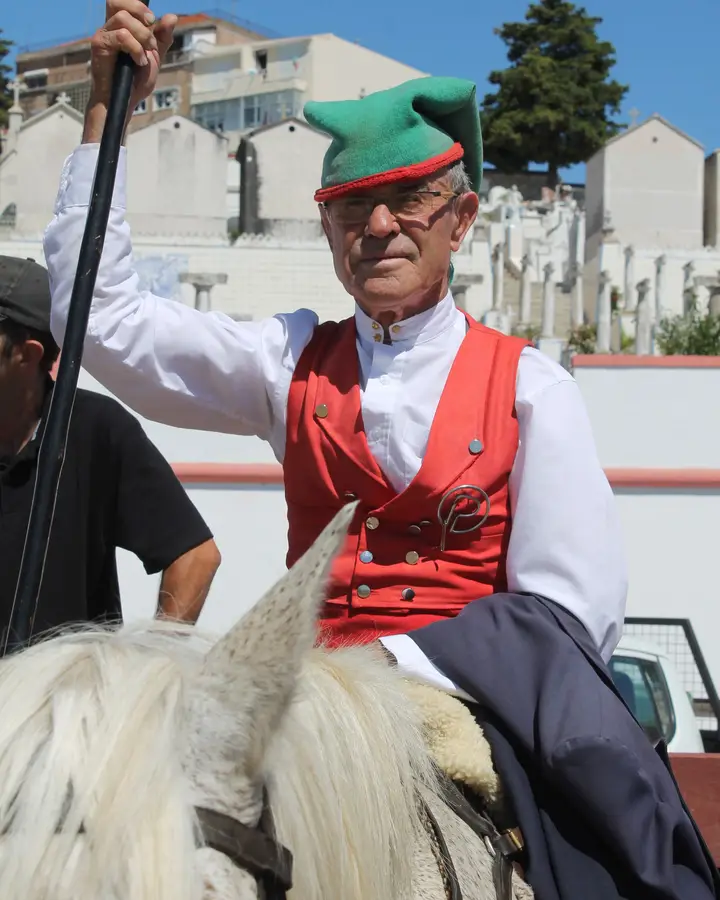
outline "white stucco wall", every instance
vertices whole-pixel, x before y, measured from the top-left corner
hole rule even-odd
[[[189,496],[213,532],[223,558],[199,623],[201,627],[214,633],[225,632],[242,616],[285,571],[286,533],[286,508],[282,486],[202,486],[186,486]],[[126,620],[147,618],[153,615],[156,607],[160,576],[149,577],[136,557],[120,549],[117,556],[123,606]]]
[[[228,143],[226,139],[181,116],[172,116],[129,135],[127,143],[128,206],[133,212],[133,230],[135,234],[198,235],[223,237],[227,232],[227,171]]]
[[[323,158],[330,141],[329,137],[296,121],[288,121],[263,130],[253,136],[252,141],[256,148],[259,180],[259,215],[261,219],[309,220],[316,221],[319,217],[317,205],[313,198],[315,190],[320,186]]]
[[[190,497],[213,532],[223,559],[201,619],[202,626],[213,631],[225,631],[240,617],[285,570],[286,534],[286,507],[282,486],[228,485],[186,485]],[[170,462],[275,463],[275,459],[268,445],[256,438],[214,434],[172,428],[138,417],[150,438]],[[124,612],[127,619],[140,618],[152,615],[156,606],[159,576],[148,576],[138,559],[126,551],[119,550],[117,558]],[[83,369],[78,386],[105,394],[109,393]]]
[[[356,99],[363,93],[367,94],[392,87],[414,78],[423,77],[426,73],[368,49],[330,34],[312,36],[309,52],[309,65],[307,71],[307,99],[322,101]]]
[[[720,468],[720,413],[716,399],[720,394],[720,368],[671,368],[660,365],[612,365],[607,367],[578,367],[573,371],[588,406],[602,465],[613,468]],[[630,356],[628,362],[637,361],[637,357]]]
[[[718,562],[717,539],[720,516],[720,483],[718,487],[662,486],[673,470],[720,470],[720,417],[716,399],[720,390],[720,359],[711,367],[698,367],[685,360],[680,368],[646,361],[632,366],[637,359],[630,356],[628,366],[604,365],[575,368],[574,374],[587,405],[602,465],[607,469],[656,470],[656,487],[615,487],[615,492],[623,530],[630,577],[627,615],[690,618],[716,685],[720,685],[720,601],[718,597]]]
[[[628,616],[689,618],[696,634],[716,688],[720,686],[720,649],[717,644],[720,633],[720,600],[718,596],[718,560],[717,537],[720,514],[720,490],[641,490],[619,489],[615,491],[624,538],[629,572]]]
[[[703,207],[704,153],[701,147],[657,118],[652,118],[608,143],[605,149],[603,208],[610,211],[618,240],[641,247],[654,246],[666,248],[701,248],[703,244]]]
[[[80,115],[70,108],[57,104],[46,112],[30,119],[24,124],[19,133],[15,152],[0,158],[0,214],[11,202],[17,205],[17,232],[29,236],[40,236],[46,226],[54,206],[64,161],[81,140],[82,122]]]
[[[133,212],[133,231],[135,235],[162,234],[165,238],[190,236],[223,240],[227,235],[228,145],[226,140],[180,116],[174,116],[130,134],[127,143],[128,206]],[[40,238],[51,217],[65,160],[81,142],[82,120],[78,113],[58,106],[27,121],[20,132],[16,151],[0,163],[0,213],[10,202],[16,202],[18,210],[16,234],[19,238]]]

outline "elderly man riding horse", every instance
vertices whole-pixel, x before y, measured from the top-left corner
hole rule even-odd
[[[352,318],[321,324],[310,309],[243,324],[218,313],[205,314],[139,289],[126,215],[124,150],[85,345],[85,367],[138,413],[173,426],[258,436],[268,441],[284,467],[289,520],[289,564],[299,558],[343,504],[358,499],[358,512],[332,574],[321,630],[330,644],[379,640],[403,670],[473,702],[488,736],[525,841],[524,872],[540,900],[607,900],[614,897],[708,898],[714,895],[712,867],[668,770],[616,693],[606,666],[622,628],[627,578],[613,498],[597,457],[585,409],[573,377],[525,342],[483,327],[456,307],[451,292],[452,260],[476,219],[482,170],[482,145],[474,84],[451,78],[423,78],[357,100],[306,104],[306,120],[331,137],[316,198],[338,279],[356,302]],[[128,51],[140,66],[131,103],[151,95],[176,17],[156,18],[140,0],[110,0],[106,24],[93,39],[92,88],[82,144],[67,161],[45,249],[53,287],[54,335],[62,339],[117,52]]]

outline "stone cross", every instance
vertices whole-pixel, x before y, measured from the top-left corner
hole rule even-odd
[[[630,128],[635,127],[638,123],[638,119],[640,115],[640,111],[634,107],[628,111],[631,118]]]
[[[56,98],[55,102],[58,103],[71,104],[71,97],[63,90]]]

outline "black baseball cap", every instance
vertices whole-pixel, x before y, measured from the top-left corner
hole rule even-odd
[[[27,259],[0,255],[0,321],[6,319],[41,332],[50,333],[51,296],[48,271],[32,259]]]

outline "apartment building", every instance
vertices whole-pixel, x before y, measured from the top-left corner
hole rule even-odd
[[[220,12],[207,12],[180,16],[173,43],[158,78],[157,88],[153,95],[138,108],[130,127],[131,131],[173,114],[190,116],[191,104],[193,58],[209,49],[228,47],[262,39],[263,35],[260,29]],[[90,60],[90,37],[79,39],[48,47],[18,53],[16,60],[17,75],[22,85],[20,100],[26,119],[52,106],[60,97],[79,111],[83,111],[89,98],[90,86],[89,68]]]
[[[359,97],[428,74],[332,34],[320,34],[306,37],[272,39],[255,39],[231,46],[217,45],[194,57],[191,102],[191,115],[197,122],[230,138],[231,147],[244,135],[256,129],[302,115],[303,104],[309,100],[338,100]]]

